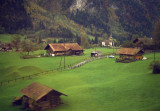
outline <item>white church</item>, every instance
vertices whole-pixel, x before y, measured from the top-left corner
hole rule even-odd
[[[114,42],[113,39],[112,34],[111,34],[108,40],[106,40],[102,41],[102,47],[106,47],[106,46],[110,47],[114,46]]]

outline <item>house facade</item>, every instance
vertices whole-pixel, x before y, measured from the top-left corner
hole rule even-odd
[[[46,51],[47,49],[47,54],[51,56],[55,56],[66,55],[82,55],[83,53],[83,49],[76,43],[55,43],[53,44],[48,44],[45,48]]]

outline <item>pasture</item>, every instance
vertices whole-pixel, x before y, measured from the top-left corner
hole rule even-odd
[[[0,41],[3,43],[10,43],[11,42],[14,35],[15,34],[0,34]],[[21,39],[22,41],[25,37],[26,36],[18,35],[22,38]]]
[[[148,54],[144,55],[149,59],[148,60],[142,61],[138,61],[130,63],[116,63],[115,59],[109,58],[98,60],[91,62],[73,70],[67,69],[61,72],[51,73],[27,80],[23,81],[20,81],[3,86],[0,87],[0,111],[21,111],[20,107],[15,107],[11,105],[14,97],[22,95],[19,91],[27,85],[33,82],[39,82],[55,89],[68,95],[67,97],[61,97],[64,104],[59,107],[55,109],[47,110],[50,111],[160,111],[160,104],[159,106],[160,99],[160,81],[160,75],[155,75],[151,74],[151,70],[148,70],[148,65],[153,59],[153,54]],[[20,77],[22,72],[26,74],[44,70],[48,70],[59,66],[60,57],[49,57],[29,59],[19,59],[19,53],[13,53],[9,53],[0,55],[0,72],[1,80],[10,77],[8,74],[12,72],[17,72]],[[90,56],[89,53],[91,49],[86,50],[86,54],[82,56],[71,56],[66,57],[69,64],[81,61],[85,59]],[[156,54],[158,61],[160,58],[160,53]],[[109,49],[105,53],[110,53],[113,51]],[[105,49],[102,49],[102,53]]]

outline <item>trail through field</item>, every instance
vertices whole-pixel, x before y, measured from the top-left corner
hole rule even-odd
[[[102,57],[95,57],[88,60],[86,60],[77,64],[68,68],[73,69],[74,69],[79,67],[89,62],[91,62],[95,60],[106,58],[109,56],[104,56]]]

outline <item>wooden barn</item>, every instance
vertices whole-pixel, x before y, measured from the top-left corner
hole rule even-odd
[[[135,60],[142,60],[143,58],[144,51],[142,49],[134,48],[122,48],[120,49],[115,53],[120,56],[119,57],[118,59],[122,60],[126,59]]]
[[[48,44],[45,48],[46,51],[47,49],[47,54],[51,56],[66,55],[82,55],[83,53],[83,49],[77,44],[79,43],[55,43],[53,44]]]
[[[133,42],[136,48],[140,48],[142,49],[149,50],[147,49],[153,50],[154,46],[154,43],[152,38],[138,38],[133,41]]]
[[[92,52],[91,53],[91,57],[97,57],[102,55],[102,52],[98,51],[94,51]]]
[[[66,95],[51,88],[36,82],[35,82],[31,84],[26,87],[19,92],[23,93],[23,96],[19,98],[14,100],[13,105],[23,105],[25,109],[26,108],[30,109],[32,111],[40,111],[45,109],[49,109],[60,105],[62,103],[60,97],[61,95],[65,95],[66,97]]]

